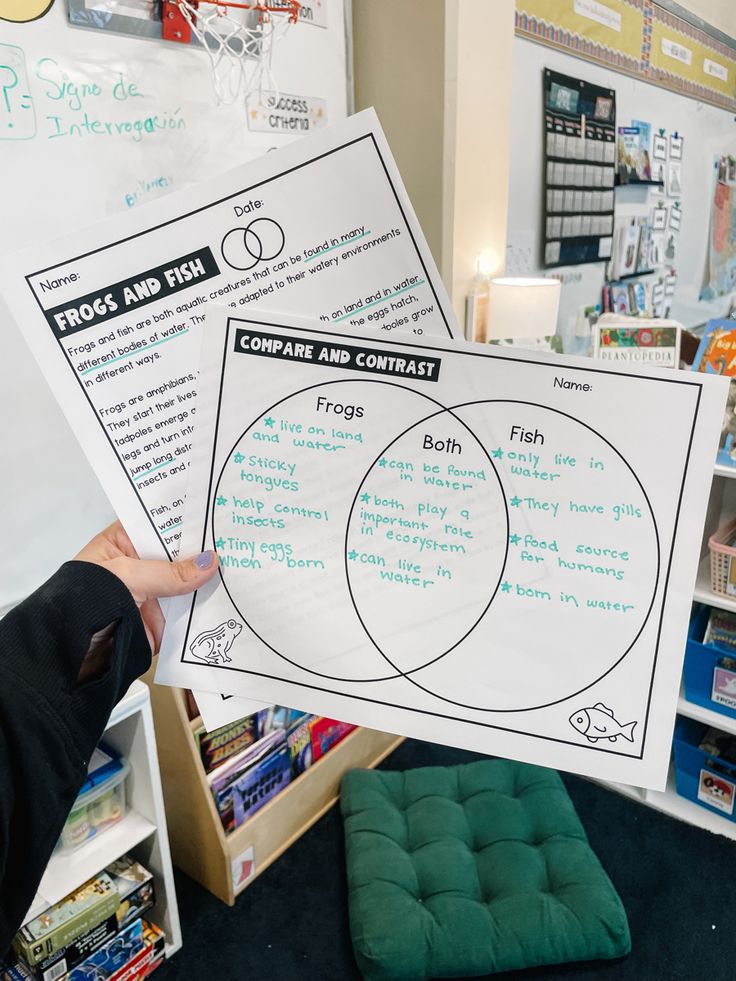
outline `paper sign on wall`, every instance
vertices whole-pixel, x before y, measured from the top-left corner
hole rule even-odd
[[[727,383],[642,369],[626,371],[553,355],[493,354],[486,346],[401,342],[389,345],[361,333],[341,338],[279,318],[240,319],[211,306],[204,335],[196,453],[192,463],[185,525],[188,549],[217,548],[221,562],[220,578],[191,598],[172,601],[157,681],[229,692],[399,733],[637,784],[661,787],[664,783],[701,528],[710,482]]]

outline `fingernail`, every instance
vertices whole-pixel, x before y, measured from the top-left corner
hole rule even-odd
[[[203,570],[208,569],[211,565],[214,557],[214,553],[212,550],[208,550],[201,553],[194,558],[194,564],[199,568]]]

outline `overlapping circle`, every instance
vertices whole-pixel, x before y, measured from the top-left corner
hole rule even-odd
[[[253,268],[261,261],[267,262],[277,258],[283,250],[285,243],[284,231],[278,222],[270,218],[260,217],[251,221],[248,225],[231,229],[223,238],[221,245],[221,254],[228,265],[240,271],[247,271]]]
[[[250,565],[247,558],[221,570],[223,585],[247,626],[280,658],[318,678],[351,682],[385,682],[401,677],[439,701],[479,711],[525,711],[554,704],[580,693],[612,671],[633,648],[652,612],[660,568],[659,536],[649,498],[630,464],[602,434],[561,410],[519,400],[491,399],[446,407],[432,397],[395,382],[349,379],[311,385],[276,402],[243,432],[230,451],[216,481],[216,497],[244,496],[271,472],[288,489],[273,498],[280,505],[273,515],[297,513],[304,547],[290,545],[288,535],[274,535],[270,518],[245,517],[254,555],[264,570],[243,580],[233,569]],[[324,441],[308,450],[306,436],[322,441],[336,436],[313,406],[370,405],[375,438],[352,444],[353,463],[363,475],[350,502],[344,500],[342,455],[326,454]],[[509,432],[535,436],[537,426],[555,435],[561,453],[547,452],[548,473],[528,440],[509,447]],[[295,444],[290,464],[282,463],[284,449],[272,450],[273,429],[254,444],[254,429],[278,422],[271,413],[288,421],[281,438]],[[557,527],[557,505],[549,504],[549,488],[558,485],[567,512],[576,514],[574,534]],[[212,509],[214,539],[234,534],[231,510]],[[309,602],[292,603],[293,577],[286,584],[281,569],[299,569]],[[402,410],[412,423],[387,443],[379,437]],[[581,664],[570,691],[565,670],[573,651]],[[446,452],[463,444],[441,469],[426,449]],[[539,652],[539,614],[550,623],[545,650]],[[584,639],[597,636],[605,625],[606,639],[590,647]],[[452,555],[464,565],[453,586]],[[606,475],[592,485],[581,474],[600,472]],[[465,678],[475,677],[470,705]],[[283,503],[296,490],[295,509]],[[236,455],[240,461],[235,469],[226,465]],[[402,598],[387,604],[388,591]],[[326,634],[334,641],[329,650],[323,645]],[[298,474],[287,470],[298,459]],[[510,536],[510,504],[515,534]],[[575,446],[576,457],[562,451]]]

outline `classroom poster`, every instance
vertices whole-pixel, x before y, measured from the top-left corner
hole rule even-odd
[[[243,316],[212,305],[204,332],[196,441],[186,508],[186,548],[219,550],[220,576],[196,595],[171,602],[157,681],[284,704],[366,726],[654,788],[664,786],[694,577],[727,383],[693,374],[597,365],[586,360],[427,339],[386,341],[356,329],[342,337],[280,317]]]
[[[711,299],[731,293],[736,287],[736,193],[736,164],[729,156],[716,160],[716,179],[714,189],[709,232],[708,260],[705,277],[706,282],[701,292],[701,299]]]
[[[613,226],[616,143],[615,108],[615,91],[597,86],[585,81],[545,69],[543,74],[545,143],[544,156],[543,264],[545,268],[602,261],[611,255]]]

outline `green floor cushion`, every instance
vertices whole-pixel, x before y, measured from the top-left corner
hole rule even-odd
[[[345,823],[351,935],[356,958],[366,981],[418,981],[422,979],[470,977],[526,967],[622,956],[631,949],[626,915],[616,891],[592,849],[557,771],[503,760],[484,760],[460,766],[421,768],[404,772],[348,771],[341,785],[341,808]]]

